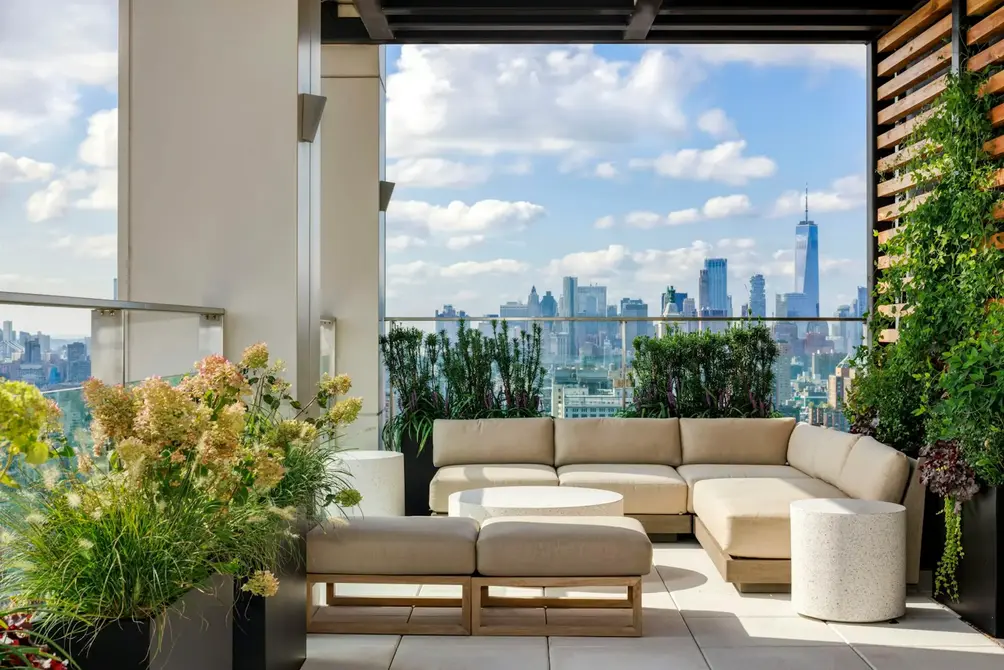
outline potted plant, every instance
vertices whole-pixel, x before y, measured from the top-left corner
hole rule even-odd
[[[49,614],[39,623],[42,633],[51,633],[84,670],[92,668],[210,668],[229,667],[233,660],[232,617],[235,593],[271,597],[281,591],[278,578],[289,550],[287,541],[300,514],[294,506],[276,505],[300,497],[277,489],[288,473],[285,462],[292,450],[289,442],[270,438],[270,425],[306,444],[304,434],[317,428],[299,421],[267,423],[261,417],[277,418],[283,410],[273,391],[283,385],[270,367],[268,385],[253,385],[245,372],[256,368],[238,367],[218,355],[199,362],[198,372],[175,386],[155,377],[134,387],[108,386],[90,379],[83,390],[92,418],[93,453],[78,451],[67,467],[38,470],[30,484],[8,494],[0,510],[0,523],[6,534],[3,590],[24,602],[36,603]],[[294,582],[287,589],[303,599],[306,591]],[[302,604],[293,620],[302,619]],[[293,636],[303,646],[305,635]]]
[[[774,388],[774,365],[780,350],[767,327],[752,324],[747,327],[730,329],[722,333],[702,331],[693,333],[674,331],[661,338],[640,337],[635,342],[635,357],[631,367],[635,388],[630,405],[621,413],[624,417],[668,418],[673,417],[696,418],[736,417],[747,418],[767,418],[775,415],[771,399]]]
[[[387,420],[382,428],[385,447],[401,452],[405,460],[404,467],[405,515],[429,515],[429,485],[436,471],[433,461],[432,436],[434,420],[451,416],[448,402],[443,393],[444,383],[442,379],[442,351],[450,345],[445,333],[427,334],[416,328],[394,327],[379,341],[391,386]]]
[[[351,379],[346,375],[322,378],[312,398],[302,404],[289,394],[289,384],[281,378],[282,362],[270,365],[268,348],[261,342],[246,350],[238,367],[251,386],[244,439],[253,443],[266,444],[283,454],[284,476],[268,493],[274,507],[288,511],[292,518],[275,573],[283,587],[273,597],[264,597],[244,584],[235,584],[233,659],[235,667],[250,670],[296,670],[306,658],[306,621],[303,615],[306,605],[306,534],[313,526],[328,519],[330,511],[334,511],[334,519],[341,519],[341,509],[358,505],[361,496],[350,486],[348,474],[340,464],[338,439],[341,431],[356,420],[362,406],[362,398],[345,397],[351,388]]]
[[[384,427],[384,443],[391,448],[401,451],[405,458],[405,507],[407,515],[429,515],[429,485],[436,472],[433,457],[432,437],[434,422],[439,419],[523,418],[541,416],[541,390],[546,372],[541,365],[541,328],[536,323],[530,332],[523,331],[512,337],[507,322],[492,321],[492,335],[488,336],[460,321],[456,339],[451,343],[445,332],[426,334],[415,328],[393,328],[380,342],[393,390],[389,418]]]

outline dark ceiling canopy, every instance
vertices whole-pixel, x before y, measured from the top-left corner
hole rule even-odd
[[[919,0],[325,0],[322,6],[322,42],[329,43],[775,43],[850,43],[871,41],[917,7]]]

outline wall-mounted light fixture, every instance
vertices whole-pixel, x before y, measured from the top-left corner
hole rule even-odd
[[[314,142],[325,106],[327,97],[305,93],[298,96],[299,118],[299,141],[304,142]]]
[[[379,206],[381,212],[386,212],[390,202],[395,186],[395,182],[384,181],[380,181],[379,186],[380,186],[379,195],[380,199]]]

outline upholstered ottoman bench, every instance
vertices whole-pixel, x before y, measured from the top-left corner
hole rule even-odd
[[[474,635],[640,636],[642,632],[642,579],[652,568],[652,545],[641,523],[629,517],[528,517],[495,517],[483,523],[477,541],[477,573],[472,580],[473,600],[471,629]],[[539,607],[559,609],[586,608],[615,608],[632,610],[630,624],[625,626],[564,624],[548,622],[540,626],[487,625],[482,622],[483,609],[491,607]],[[593,586],[620,586],[626,588],[626,599],[550,598],[546,596],[546,587],[589,587]],[[543,598],[513,598],[491,596],[488,591],[491,586],[536,587],[545,589]]]
[[[307,630],[312,633],[345,633],[447,635],[469,635],[471,618],[471,577],[476,567],[477,522],[468,518],[433,517],[372,517],[353,519],[347,524],[326,524],[312,530],[307,538]],[[460,607],[461,613],[459,622],[412,623],[408,622],[325,619],[326,610],[314,604],[312,595],[314,584],[326,584],[326,607]],[[428,585],[437,584],[460,585],[462,598],[415,597],[349,597],[337,595],[335,585],[348,583]]]

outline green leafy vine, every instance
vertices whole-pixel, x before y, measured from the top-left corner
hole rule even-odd
[[[993,213],[1002,203],[997,181],[1003,163],[984,149],[996,133],[988,116],[994,101],[981,93],[986,76],[964,70],[951,76],[932,116],[905,144],[916,148],[906,169],[914,185],[902,210],[895,234],[881,243],[881,250],[892,261],[880,278],[875,300],[879,313],[870,316],[872,333],[897,326],[899,337],[895,345],[860,350],[856,359],[857,377],[846,408],[854,431],[873,435],[909,453],[929,456],[922,466],[922,477],[929,488],[945,498],[946,545],[936,575],[936,592],[958,598],[955,573],[962,556],[961,505],[975,493],[979,485],[1004,485],[1004,290],[1004,255],[991,241],[999,229]]]

